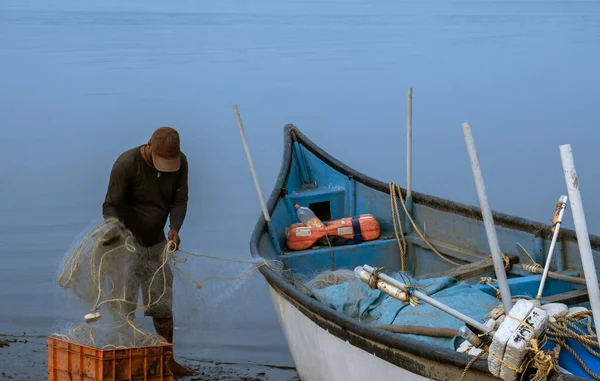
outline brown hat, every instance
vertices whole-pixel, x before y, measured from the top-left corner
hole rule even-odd
[[[180,154],[180,140],[178,132],[173,128],[165,126],[157,129],[153,134],[150,141],[150,145],[152,150],[152,158],[154,166],[161,172],[174,172],[179,170],[181,161]]]

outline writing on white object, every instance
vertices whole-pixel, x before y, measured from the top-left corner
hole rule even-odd
[[[301,229],[296,230],[296,236],[312,236],[312,232],[311,232],[310,228],[305,229],[299,228]]]
[[[533,339],[538,339],[541,333],[545,330],[549,317],[546,311],[536,306],[532,301],[521,299],[515,304],[494,335],[492,343],[490,347],[490,355],[488,359],[488,368],[492,374],[506,381],[513,381],[517,379],[518,373],[514,369],[519,369],[528,353],[528,349]]]
[[[353,234],[353,230],[352,227],[344,227],[342,228],[338,228],[337,231],[338,235],[349,235]]]

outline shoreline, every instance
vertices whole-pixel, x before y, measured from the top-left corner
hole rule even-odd
[[[47,363],[47,336],[39,335],[27,335],[24,331],[24,335],[4,334],[0,333],[0,379],[24,381],[47,379],[48,372]],[[198,371],[198,375],[176,379],[183,381],[215,380],[234,381],[300,381],[294,367],[266,364],[221,361],[208,359],[195,359],[188,356],[178,356],[180,364]]]

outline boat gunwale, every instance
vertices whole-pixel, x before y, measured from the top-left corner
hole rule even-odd
[[[259,270],[269,283],[275,286],[293,300],[313,313],[339,326],[367,339],[380,343],[389,347],[437,362],[463,368],[472,360],[472,356],[447,349],[437,347],[407,338],[402,338],[395,334],[372,327],[326,307],[314,299],[301,292],[277,273],[266,266],[261,266]],[[389,194],[389,185],[353,169],[333,157],[305,136],[298,128],[288,123],[284,128],[284,146],[282,162],[279,174],[267,203],[267,210],[272,213],[279,200],[285,193],[285,186],[289,176],[292,162],[292,145],[296,141],[335,170],[373,189]],[[441,211],[447,211],[483,221],[480,208],[413,191],[413,202],[428,206]],[[494,222],[498,225],[531,233],[537,236],[551,233],[551,225],[492,211]],[[259,244],[261,236],[267,233],[267,225],[264,215],[260,214],[252,233],[250,243],[250,249],[252,257],[260,257]],[[553,381],[582,381],[587,379],[572,375],[560,374],[555,372],[549,379]],[[487,360],[479,359],[472,365],[471,369],[489,374]],[[568,229],[562,229],[559,235],[562,240],[576,241],[575,231]],[[593,249],[600,248],[600,237],[590,234],[590,241]],[[372,351],[375,355],[400,367],[383,353]],[[406,190],[400,186],[402,194],[406,197]]]

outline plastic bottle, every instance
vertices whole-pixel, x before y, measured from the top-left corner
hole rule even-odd
[[[320,219],[316,216],[312,210],[306,207],[297,205],[296,203],[295,207],[297,212],[298,219],[306,226],[310,227],[312,226],[320,228],[324,226]]]

